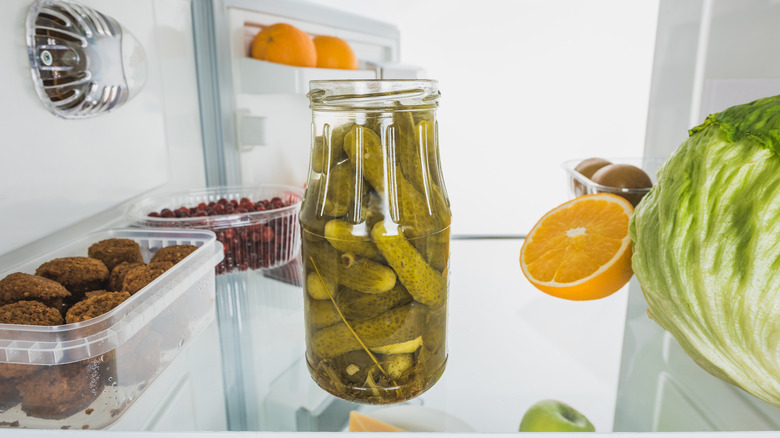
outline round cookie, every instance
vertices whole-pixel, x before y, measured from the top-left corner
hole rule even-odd
[[[130,297],[130,292],[108,292],[100,294],[95,294],[75,304],[68,310],[64,321],[69,324],[88,320],[101,315],[113,309]]]
[[[131,270],[136,267],[144,265],[144,263],[126,262],[122,262],[113,268],[110,273],[109,277],[108,286],[107,290],[112,291],[121,291],[126,274]]]
[[[123,262],[138,263],[144,263],[139,244],[133,240],[122,238],[109,238],[92,244],[88,249],[88,256],[102,261],[110,272],[118,265]]]
[[[50,326],[63,324],[63,320],[62,316],[58,310],[47,306],[37,301],[28,301],[25,300],[0,306],[0,323],[5,324],[39,325]]]
[[[71,293],[61,284],[53,280],[41,276],[28,274],[20,272],[16,272],[8,275],[0,281],[0,306],[23,300],[32,301],[38,301],[49,307],[60,309],[62,308],[63,300],[71,296]]]
[[[60,283],[69,291],[73,294],[74,302],[83,298],[85,292],[94,290],[105,289],[104,284],[108,279],[109,271],[103,262],[97,259],[89,257],[64,257],[51,260],[40,265],[36,270],[36,274],[51,279]]]
[[[132,295],[139,291],[173,266],[173,263],[165,261],[160,262],[152,262],[146,265],[136,267],[127,272],[124,279],[122,290],[128,292]]]
[[[199,248],[197,246],[186,244],[180,245],[172,245],[161,248],[151,257],[150,263],[166,261],[175,264],[182,260]]]
[[[86,408],[100,395],[105,387],[106,376],[115,366],[114,353],[67,364],[46,366],[38,372],[19,381],[16,386],[22,398],[21,408],[28,416],[47,419],[60,419],[68,417]]]
[[[39,325],[59,325],[63,323],[63,318],[58,310],[47,306],[37,301],[20,301],[0,306],[0,324]],[[42,368],[38,365],[9,363],[2,363],[0,366],[0,380],[12,380],[25,378]]]

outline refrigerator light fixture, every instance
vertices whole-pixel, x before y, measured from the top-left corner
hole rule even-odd
[[[115,20],[95,10],[70,0],[36,0],[28,11],[26,27],[28,52],[32,76],[38,96],[49,111],[62,118],[73,119],[92,117],[105,113],[120,106],[139,92],[145,82],[147,74],[146,58],[143,48],[136,38]]]

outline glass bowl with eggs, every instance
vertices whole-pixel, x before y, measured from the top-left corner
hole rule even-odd
[[[603,193],[610,193],[626,198],[635,208],[655,183],[655,176],[657,171],[663,163],[665,159],[657,157],[610,157],[606,158],[598,157],[574,159],[562,162],[567,175],[568,195],[572,198],[588,194]]]

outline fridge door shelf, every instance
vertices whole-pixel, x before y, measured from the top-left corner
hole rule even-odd
[[[240,86],[240,92],[250,94],[301,94],[305,95],[308,91],[309,81],[314,80],[345,79],[377,79],[377,70],[351,70],[296,67],[244,57],[238,60]]]

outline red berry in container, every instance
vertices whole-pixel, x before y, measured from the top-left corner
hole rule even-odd
[[[261,240],[264,242],[268,242],[272,241],[275,237],[275,233],[273,229],[269,227],[265,227],[261,233]]]
[[[297,225],[297,217],[269,219],[253,213],[269,211],[285,207],[294,204],[293,195],[285,195],[286,201],[278,195],[269,199],[252,199],[247,196],[231,195],[208,201],[194,202],[189,205],[181,205],[144,214],[149,218],[178,218],[182,220],[167,220],[158,222],[159,226],[211,229],[223,246],[224,258],[215,268],[217,274],[276,266],[277,261],[287,262],[296,253],[290,249],[291,238],[297,245],[297,240],[293,234]],[[229,216],[224,219],[218,216]]]

